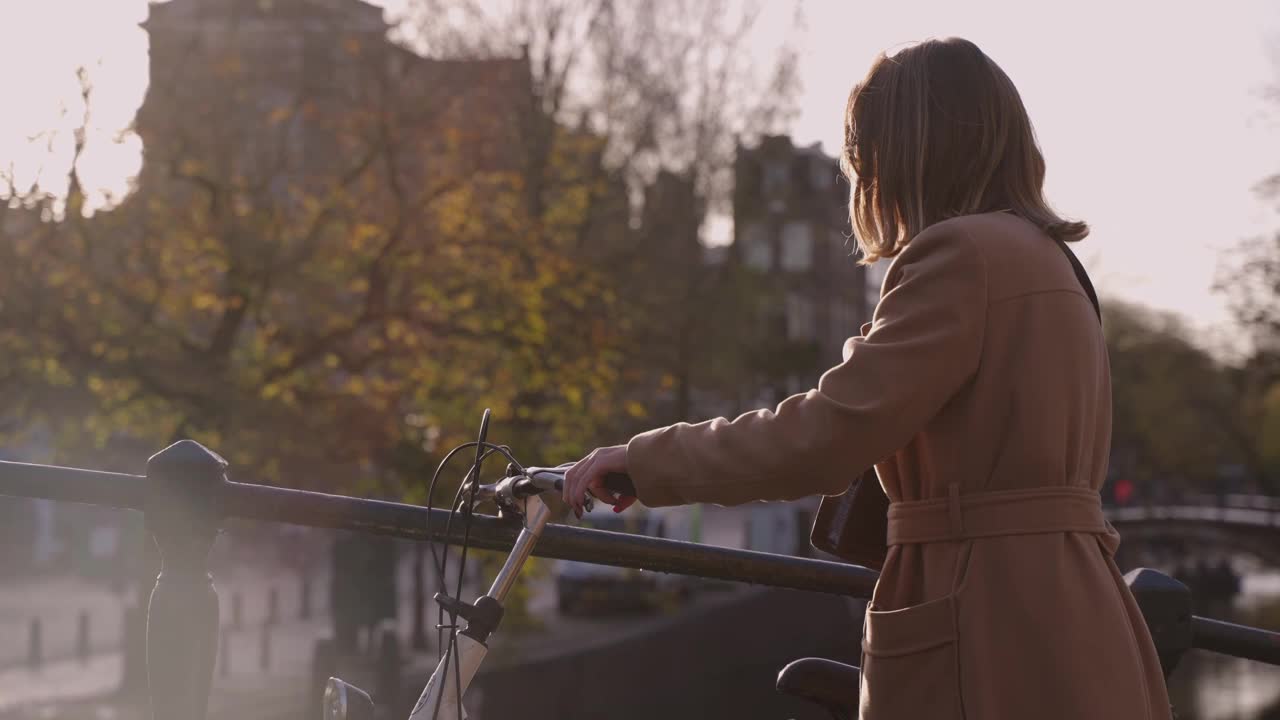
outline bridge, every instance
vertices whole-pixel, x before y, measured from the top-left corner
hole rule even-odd
[[[1126,543],[1144,542],[1157,543],[1190,544],[1252,555],[1272,567],[1280,568],[1280,498],[1263,496],[1231,495],[1220,496],[1200,495],[1189,497],[1178,503],[1138,506],[1110,507],[1105,510],[1108,521],[1120,532]]]

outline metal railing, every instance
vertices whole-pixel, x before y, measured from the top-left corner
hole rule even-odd
[[[1223,524],[1261,529],[1274,529],[1280,532],[1280,510],[1257,506],[1248,508],[1210,505],[1158,505],[1156,506],[1137,506],[1106,508],[1106,517],[1112,522],[1168,521],[1172,520]]]
[[[228,479],[224,460],[196,442],[182,440],[148,459],[146,476],[0,461],[0,494],[139,510],[160,551],[162,564],[147,612],[147,676],[154,720],[186,720],[204,718],[217,648],[218,599],[212,585],[207,558],[218,529],[225,519],[236,518],[379,534],[413,540],[462,543],[461,528],[446,536],[447,511],[411,505],[233,482]],[[540,556],[869,599],[879,573],[848,564],[553,525],[546,528],[533,554]],[[1168,585],[1160,587],[1154,613],[1143,608],[1163,658],[1177,656],[1193,647],[1280,665],[1280,634],[1189,615]],[[483,515],[474,517],[467,541],[476,548],[509,551],[520,529],[519,523]]]

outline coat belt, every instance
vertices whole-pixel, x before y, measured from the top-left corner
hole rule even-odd
[[[1099,493],[1086,488],[1052,487],[960,494],[958,484],[950,484],[948,497],[929,500],[894,502],[888,508],[887,545],[918,544],[963,540],[986,537],[1062,532],[1105,534],[1111,530],[1103,514]]]

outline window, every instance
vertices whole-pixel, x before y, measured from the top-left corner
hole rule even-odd
[[[743,242],[743,259],[747,266],[755,269],[767,271],[771,269],[773,264],[773,254],[769,234],[764,225],[758,222],[754,222],[747,225],[743,230],[741,238]]]
[[[823,156],[812,156],[810,169],[811,173],[810,181],[814,189],[818,191],[825,191],[830,189],[835,180],[837,172],[837,168]]]
[[[764,171],[763,194],[767,196],[781,195],[785,192],[789,178],[789,167],[785,161],[772,160],[764,162]]]
[[[786,318],[787,336],[789,340],[798,341],[814,340],[816,333],[813,303],[807,298],[795,293],[789,293],[786,299]]]
[[[812,227],[809,223],[797,221],[791,221],[784,224],[782,232],[781,265],[784,270],[791,271],[806,271],[811,268],[813,260],[813,236]]]
[[[701,247],[702,255],[702,261],[705,266],[716,267],[722,266],[726,260],[728,245],[704,246]]]
[[[785,308],[770,306],[761,313],[760,320],[761,336],[768,341],[788,336],[788,318]]]

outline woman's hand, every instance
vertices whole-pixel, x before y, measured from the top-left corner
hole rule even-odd
[[[613,506],[615,512],[621,512],[635,502],[635,497],[616,496],[604,488],[604,477],[610,473],[626,473],[626,445],[618,445],[596,449],[585,458],[572,466],[566,474],[562,494],[564,502],[572,508],[577,518],[581,519],[586,492],[589,492],[599,500]]]

